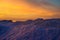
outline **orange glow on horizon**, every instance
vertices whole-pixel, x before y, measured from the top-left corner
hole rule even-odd
[[[41,18],[39,17],[44,18],[49,18],[53,17],[54,14],[52,13],[56,13],[50,10],[45,9],[41,7],[40,8],[36,7],[34,7],[22,1],[19,2],[11,0],[4,0],[2,1],[0,0],[0,18],[1,20],[5,19],[10,20],[8,19],[15,20],[23,20],[32,19]]]

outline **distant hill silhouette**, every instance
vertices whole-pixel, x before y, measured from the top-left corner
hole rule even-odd
[[[0,40],[60,40],[60,19],[45,19],[45,20],[41,18],[39,18],[34,20],[20,21],[12,22],[12,20],[0,20]]]

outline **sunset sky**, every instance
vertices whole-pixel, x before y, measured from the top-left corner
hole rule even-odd
[[[60,18],[60,0],[0,0],[0,20],[26,20],[31,19],[42,18],[46,19],[44,18]]]

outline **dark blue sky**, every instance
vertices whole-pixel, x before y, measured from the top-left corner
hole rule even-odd
[[[60,0],[46,0],[49,2],[58,7],[60,7]]]

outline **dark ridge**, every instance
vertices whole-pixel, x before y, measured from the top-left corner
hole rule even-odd
[[[60,21],[60,18],[55,18],[51,19],[44,19],[47,21],[53,20]]]
[[[40,21],[45,19],[42,18],[38,18],[38,19],[33,20],[35,21]]]
[[[28,20],[23,23],[25,24],[30,24],[34,22],[33,20]]]
[[[44,19],[40,18],[34,20],[35,25],[39,25],[44,22]]]
[[[19,23],[20,22],[21,23],[28,22],[32,22],[39,21],[37,22],[44,21],[60,21],[60,18],[58,18],[48,19],[38,18],[34,20],[30,20],[22,21],[17,21],[14,23]],[[14,22],[11,20],[0,20],[0,22]]]
[[[12,20],[0,20],[0,22],[12,22]]]

